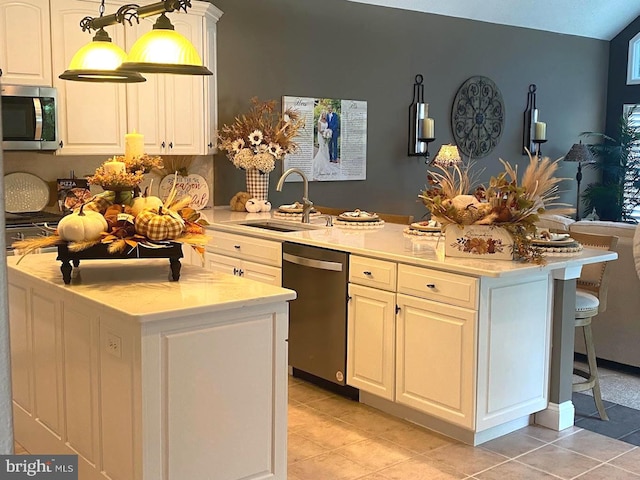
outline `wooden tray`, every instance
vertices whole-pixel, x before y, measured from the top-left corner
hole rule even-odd
[[[141,246],[133,249],[127,248],[124,252],[120,253],[111,254],[107,252],[108,245],[104,244],[98,244],[84,250],[77,252],[73,252],[69,251],[67,244],[58,245],[58,253],[57,260],[62,262],[60,269],[62,273],[63,280],[66,285],[71,284],[71,279],[73,267],[78,267],[81,260],[98,260],[131,259],[168,258],[171,271],[169,279],[172,281],[178,281],[180,277],[181,264],[179,259],[183,257],[182,250],[182,244],[177,242],[165,242],[167,246],[163,248],[148,248]]]

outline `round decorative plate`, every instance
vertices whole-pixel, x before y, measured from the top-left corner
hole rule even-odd
[[[362,222],[375,222],[380,220],[377,214],[365,212],[358,210],[351,212],[345,212],[337,216],[338,219],[343,221]]]
[[[280,205],[278,208],[279,211],[287,213],[302,213],[303,211],[303,206],[300,202],[296,202],[292,204]]]
[[[473,159],[485,157],[497,146],[504,127],[505,108],[503,98],[496,84],[489,78],[482,76],[474,76],[465,81],[459,89],[454,99],[451,118],[453,135],[456,143],[462,153]]]
[[[28,173],[20,172],[8,174],[4,176],[5,204],[5,211],[9,213],[15,213],[34,212],[42,210],[48,203],[50,193],[49,188],[46,182],[37,176]]]

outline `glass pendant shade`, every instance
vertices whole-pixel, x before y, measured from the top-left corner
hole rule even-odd
[[[212,75],[212,72],[203,66],[201,58],[193,45],[186,37],[175,31],[173,26],[163,12],[154,25],[153,29],[140,37],[131,48],[126,61],[119,67],[118,71],[129,71],[149,73],[160,73],[198,75]]]
[[[68,69],[58,77],[65,80],[92,82],[129,83],[143,82],[147,80],[137,72],[116,70],[126,58],[126,52],[118,46],[112,43],[110,37],[103,29],[99,29],[91,42],[78,50],[72,58]]]

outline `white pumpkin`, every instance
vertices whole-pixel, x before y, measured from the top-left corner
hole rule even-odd
[[[107,221],[103,215],[97,212],[87,209],[85,212],[83,204],[78,211],[67,215],[58,222],[57,229],[58,234],[63,240],[72,242],[91,241],[99,239],[102,233],[108,230]]]
[[[251,198],[253,199],[249,199],[245,205],[245,208],[247,212],[252,213],[260,212],[261,210],[261,201],[255,198]]]
[[[145,189],[144,194],[135,198],[132,203],[131,208],[132,215],[136,218],[141,211],[149,209],[153,209],[157,210],[159,207],[163,206],[163,201],[158,197],[149,195],[150,186]]]

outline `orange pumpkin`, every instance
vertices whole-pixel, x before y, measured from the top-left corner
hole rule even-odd
[[[158,241],[175,239],[182,234],[184,227],[184,220],[177,214],[169,210],[163,209],[163,207],[158,207],[158,209],[147,209],[138,214],[135,220],[135,229],[137,233],[146,237],[151,240]]]

